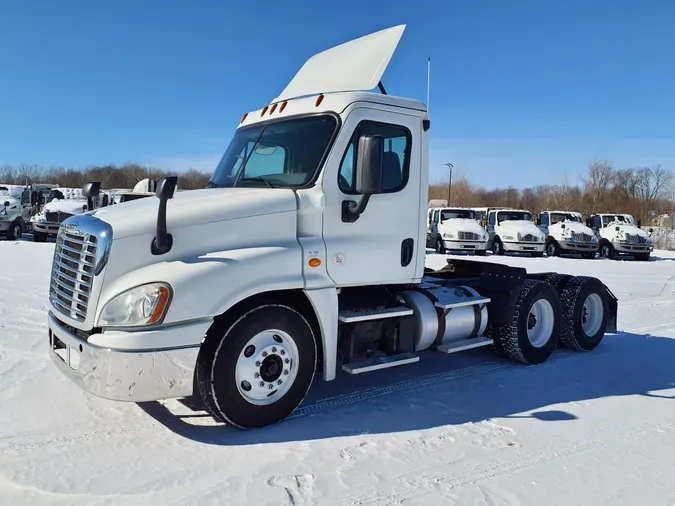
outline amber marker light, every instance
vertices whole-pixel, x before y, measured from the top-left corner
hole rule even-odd
[[[317,267],[321,265],[321,260],[318,258],[311,258],[308,263],[310,267]]]

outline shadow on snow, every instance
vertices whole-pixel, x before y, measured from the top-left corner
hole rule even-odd
[[[664,397],[656,391],[675,387],[675,340],[647,335],[621,333],[607,336],[601,345],[590,353],[571,352],[560,347],[547,363],[536,366],[527,366],[494,356],[485,348],[449,355],[431,352],[423,354],[419,363],[357,376],[339,375],[335,381],[325,383],[318,374],[309,394],[302,406],[289,418],[278,424],[260,429],[242,431],[222,424],[203,426],[189,424],[186,416],[176,416],[162,404],[155,402],[138,404],[146,413],[178,435],[200,443],[216,445],[241,445],[312,440],[362,434],[375,434],[427,429],[441,426],[477,422],[493,418],[531,418],[554,423],[574,423],[576,417],[570,413],[549,407],[557,404],[606,397],[636,395]],[[196,400],[185,399],[186,406]],[[192,408],[201,410],[197,401]],[[202,411],[195,416],[208,416]]]

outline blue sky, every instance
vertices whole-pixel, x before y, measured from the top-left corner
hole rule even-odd
[[[177,169],[193,167],[209,171],[214,167],[244,112],[261,107],[275,97],[309,56],[328,47],[395,24],[408,24],[400,45],[383,79],[388,93],[426,100],[426,57],[432,57],[431,118],[431,179],[445,178],[443,162],[453,162],[457,172],[486,187],[553,183],[564,177],[575,183],[591,157],[611,158],[617,166],[662,164],[675,170],[675,4],[670,0],[456,0],[364,2],[255,1],[251,2],[148,0],[120,0],[105,3],[68,0],[0,0],[0,163],[31,163],[82,167],[92,164],[142,162]]]

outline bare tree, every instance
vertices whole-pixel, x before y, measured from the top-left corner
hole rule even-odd
[[[590,212],[594,213],[598,211],[600,206],[606,201],[606,197],[608,193],[614,178],[614,172],[612,162],[605,160],[594,160],[590,162],[587,171],[587,176],[583,180],[585,191],[590,202]]]

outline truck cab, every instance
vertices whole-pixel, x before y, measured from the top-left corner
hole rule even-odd
[[[408,364],[421,364],[425,352],[452,353],[490,345],[512,360],[533,365],[546,361],[561,342],[572,349],[591,351],[616,327],[616,299],[597,278],[527,273],[524,269],[465,259],[448,259],[448,266],[435,271],[425,268],[428,179],[428,138],[431,125],[425,103],[387,94],[381,78],[406,27],[401,25],[371,34],[313,55],[275,99],[244,115],[205,189],[176,192],[177,177],[160,178],[154,196],[103,208],[68,218],[61,225],[56,243],[50,282],[48,328],[49,355],[61,372],[86,391],[111,400],[138,402],[197,395],[213,418],[239,428],[262,427],[285,419],[300,405],[316,376],[331,382],[338,374],[357,375]],[[93,199],[97,188],[89,187],[82,194]],[[582,323],[586,305],[594,318]]]
[[[494,254],[502,255],[506,252],[528,253],[535,258],[543,256],[545,244],[545,234],[535,225],[531,212],[527,210],[509,209],[490,209],[488,213],[487,228],[489,236],[488,246]]]
[[[601,257],[612,259],[625,255],[632,255],[637,261],[648,261],[653,250],[653,229],[644,230],[636,225],[633,216],[628,214],[593,214],[588,218],[590,226],[599,239],[599,253]]]
[[[58,187],[58,185],[45,183],[43,184],[33,184],[29,186],[17,185],[4,185],[0,184],[0,233],[4,233],[7,239],[13,240],[21,238],[24,233],[31,230],[31,217],[40,210],[45,203],[51,189]]]
[[[430,229],[427,246],[434,248],[437,253],[444,254],[448,251],[473,252],[477,255],[484,256],[486,252],[488,235],[477,220],[474,209],[464,208],[458,208],[445,207],[432,209]]]
[[[558,256],[562,253],[574,253],[581,254],[582,258],[593,259],[599,249],[598,240],[593,230],[584,224],[580,212],[548,210],[540,213],[537,219],[537,224],[546,236],[545,245],[545,251],[548,256]]]

